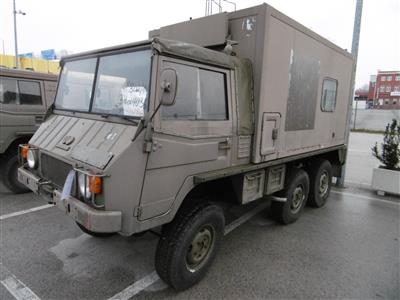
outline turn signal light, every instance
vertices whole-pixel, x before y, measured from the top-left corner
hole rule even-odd
[[[28,149],[28,145],[22,145],[21,150],[21,154],[23,159],[25,160],[27,159]]]
[[[91,176],[89,176],[89,191],[92,193],[96,194],[100,194],[101,192],[102,181],[101,177]]]

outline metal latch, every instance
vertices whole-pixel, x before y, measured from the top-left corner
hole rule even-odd
[[[272,131],[272,139],[275,140],[278,138],[278,129],[276,128],[275,127]]]
[[[219,143],[218,145],[218,149],[230,149],[231,147],[231,142],[230,138],[226,138],[226,140]]]

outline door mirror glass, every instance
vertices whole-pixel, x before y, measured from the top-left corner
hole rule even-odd
[[[177,81],[177,74],[175,70],[170,68],[163,70],[161,76],[160,81],[161,93],[161,97],[160,101],[162,105],[167,106],[172,106],[175,102],[176,95]]]

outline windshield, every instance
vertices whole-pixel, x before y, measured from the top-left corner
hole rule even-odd
[[[61,75],[55,104],[57,109],[89,112],[99,114],[119,115],[123,116],[142,117],[147,109],[148,104],[151,62],[151,50],[143,50],[132,52],[98,57],[94,58],[71,61],[67,61],[63,67]],[[98,62],[97,74],[95,68]]]

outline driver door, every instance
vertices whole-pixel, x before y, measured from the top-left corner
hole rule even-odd
[[[231,70],[220,68],[160,56],[160,73],[167,68],[175,71],[177,75],[176,97],[174,105],[161,107],[155,119],[154,125],[153,148],[147,163],[143,191],[141,200],[142,212],[140,219],[144,220],[164,213],[168,211],[184,182],[194,175],[203,172],[215,170],[231,166],[231,148],[233,132],[232,111]],[[157,96],[158,102],[161,96]]]

